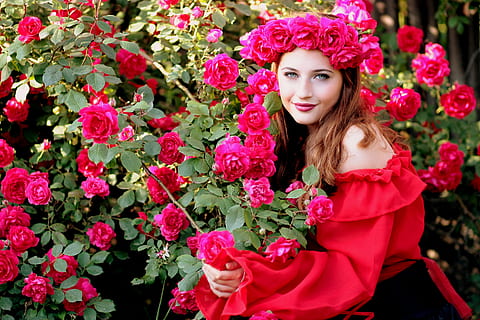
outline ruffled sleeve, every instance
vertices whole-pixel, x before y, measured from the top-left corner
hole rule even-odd
[[[257,253],[230,248],[223,251],[213,264],[217,269],[223,269],[226,262],[234,259],[245,269],[246,276],[239,289],[227,299],[218,298],[210,290],[207,280],[203,276],[196,288],[197,303],[207,320],[228,320],[233,314],[248,317],[257,312],[270,310],[281,320],[327,319],[346,312],[370,299],[381,276],[383,265],[420,257],[418,243],[423,230],[423,203],[421,199],[421,192],[424,187],[410,163],[409,151],[401,151],[390,160],[386,168],[378,170],[357,170],[338,175],[338,190],[331,198],[334,203],[334,217],[326,222],[316,226],[316,239],[326,252],[302,250],[295,258],[284,263],[273,263]]]

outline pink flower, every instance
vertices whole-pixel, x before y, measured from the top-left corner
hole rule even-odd
[[[263,130],[255,134],[251,134],[246,137],[244,142],[246,147],[253,153],[265,153],[263,152],[272,153],[275,146],[275,141],[272,136],[268,130]]]
[[[82,316],[84,312],[87,307],[87,302],[93,298],[98,296],[97,290],[93,287],[88,278],[79,278],[79,279],[76,285],[72,287],[67,289],[63,289],[64,293],[66,293],[70,290],[76,289],[82,291],[82,301],[70,302],[66,299],[63,300],[63,303],[65,310],[75,312],[77,315]]]
[[[13,162],[14,158],[14,148],[9,145],[5,140],[1,139],[0,140],[0,168],[3,168],[9,165]]]
[[[171,24],[180,29],[186,29],[190,21],[190,15],[186,14],[177,14],[179,15],[174,15],[170,17],[170,24]]]
[[[205,233],[199,235],[199,247],[197,255],[198,258],[203,260],[204,259],[206,263],[211,263],[220,252],[224,248],[232,247],[236,244],[233,235],[229,231],[225,230],[223,231],[213,231]]]
[[[96,195],[103,197],[108,196],[110,193],[109,187],[108,183],[104,180],[98,177],[88,177],[86,180],[81,183],[81,187],[84,191],[85,193],[85,197],[90,198],[94,197]]]
[[[249,94],[255,94],[254,101],[258,103],[263,103],[263,97],[269,93],[273,91],[279,91],[278,84],[276,73],[266,69],[260,69],[258,72],[252,75],[248,76],[247,83],[248,81],[249,86],[244,89]]]
[[[252,315],[249,319],[250,320],[279,320],[279,318],[278,318],[272,313],[264,311],[260,311]]]
[[[227,138],[218,145],[215,150],[214,167],[214,171],[218,174],[223,173],[223,178],[228,181],[233,181],[245,174],[248,170],[250,166],[249,154],[249,150],[240,143],[240,138],[236,136],[232,136]]]
[[[51,189],[50,191],[49,183],[48,179],[41,178],[35,179],[29,179],[32,180],[28,184],[25,190],[25,194],[29,202],[30,203],[36,205],[44,205],[48,204],[51,198],[52,194]]]
[[[31,218],[29,214],[25,212],[23,208],[19,206],[11,206],[9,205],[4,208],[0,209],[0,238],[5,237],[9,231],[12,226],[23,226],[27,227],[30,226],[30,220]]]
[[[8,121],[13,122],[23,122],[27,119],[29,112],[30,105],[27,101],[23,102],[20,102],[14,97],[7,101],[7,102],[4,108],[4,112],[6,116]]]
[[[174,193],[180,189],[179,177],[177,173],[171,169],[167,167],[163,167],[159,168],[153,166],[149,168],[152,173],[163,183],[170,193]],[[167,193],[157,181],[152,177],[148,177],[147,182],[147,187],[151,196],[153,201],[159,204],[165,204],[169,198]]]
[[[18,276],[19,270],[18,265],[19,261],[16,255],[10,250],[0,250],[0,285],[14,280]]]
[[[42,150],[44,151],[48,151],[51,147],[51,141],[47,140],[49,139],[44,139],[42,143]]]
[[[426,170],[418,170],[418,174],[421,179],[427,184],[427,189],[433,192],[442,192],[446,190],[453,190],[458,187],[461,182],[462,178],[462,173],[459,167],[452,165],[448,162],[444,161],[438,161],[434,167],[430,167]]]
[[[426,56],[431,59],[440,59],[445,57],[446,53],[446,52],[442,45],[441,45],[437,43],[427,43],[425,47],[425,56]]]
[[[250,134],[257,134],[268,128],[270,124],[270,118],[268,113],[264,106],[260,104],[256,103],[251,103],[246,106],[242,114],[239,115],[238,120],[238,127],[240,131]]]
[[[295,47],[295,45],[292,41],[292,35],[290,31],[288,22],[284,19],[279,19],[277,20],[273,20],[266,24],[263,30],[265,37],[269,39],[270,41],[269,45],[273,50],[281,53],[286,52],[292,51]]]
[[[248,194],[250,201],[250,203],[253,208],[257,208],[264,204],[268,204],[272,202],[274,198],[274,192],[270,188],[270,182],[265,176],[257,180],[249,179],[245,179],[243,183],[243,188]]]
[[[181,139],[177,132],[168,132],[161,137],[157,140],[161,147],[160,155],[158,156],[159,160],[168,165],[176,163],[182,163],[186,156],[179,151],[179,147],[185,146],[185,143]]]
[[[128,126],[122,129],[118,136],[118,140],[121,141],[127,141],[132,139],[135,133],[135,132],[132,126]]]
[[[154,217],[154,225],[159,226],[162,236],[168,241],[175,241],[178,237],[181,231],[186,229],[190,225],[184,212],[173,204],[169,203],[162,211],[162,212]]]
[[[307,50],[311,50],[319,48],[319,41],[321,41],[320,24],[318,19],[315,15],[308,14],[304,17],[295,17],[289,20],[288,23],[289,30],[292,37],[292,41],[295,46]],[[328,46],[321,46],[322,50]],[[327,30],[321,30],[325,32]],[[326,52],[325,55],[329,55]],[[327,19],[331,21],[333,20]]]
[[[258,179],[264,177],[271,177],[275,173],[276,169],[274,161],[278,159],[274,153],[261,152],[263,153],[257,153],[253,150],[249,155],[250,161],[250,165],[248,171],[244,174],[245,178],[252,179]]]
[[[377,74],[381,71],[380,70],[384,67],[384,60],[383,51],[379,48],[375,49],[377,50],[373,50],[369,58],[364,60],[361,65],[361,69],[372,75]]]
[[[192,311],[198,311],[199,308],[196,302],[195,294],[195,290],[185,291],[181,291],[177,288],[174,288],[171,292],[173,297],[168,303],[169,307],[172,308],[173,313],[182,314],[182,315]]]
[[[179,1],[180,0],[157,0],[157,2],[163,9],[167,10],[172,6],[176,5]]]
[[[228,54],[223,53],[216,56],[212,59],[208,60],[205,64],[204,80],[206,84],[208,84],[218,89],[223,91],[232,88],[236,85],[236,79],[238,78],[239,74],[238,62],[227,55]]]
[[[118,123],[118,113],[110,104],[100,103],[95,105],[91,105],[80,110],[79,113],[80,117],[77,121],[82,122],[83,128],[82,132],[84,137],[87,139],[92,139],[96,143],[105,143],[111,135],[117,134],[119,130]]]
[[[22,293],[24,296],[32,298],[33,301],[43,304],[45,302],[47,295],[53,295],[54,291],[53,287],[50,282],[50,279],[40,276],[32,272],[28,277],[24,279],[25,285],[22,290]]]
[[[96,246],[102,250],[107,250],[111,247],[111,243],[112,239],[116,237],[116,233],[111,226],[105,223],[101,222],[96,222],[93,227],[88,229],[86,233],[89,237],[91,243]]]
[[[368,10],[364,9],[367,6],[363,5],[358,6],[359,1],[355,1],[354,3],[347,5],[344,4],[340,6],[338,4],[331,13],[339,17],[340,17],[347,22],[353,24],[358,28],[363,31],[369,30],[375,31],[377,25],[376,20],[374,20]]]
[[[477,104],[473,88],[467,85],[460,85],[456,84],[454,88],[447,93],[441,95],[440,99],[440,103],[444,108],[446,114],[450,116],[455,118],[462,119],[471,113],[475,108]]]
[[[188,237],[186,241],[187,245],[191,252],[192,256],[196,256],[198,251],[199,245],[199,235],[198,230],[196,236],[194,236]]]
[[[296,239],[287,239],[283,237],[279,237],[276,241],[270,244],[266,249],[264,253],[269,260],[273,262],[278,262],[285,263],[288,259],[297,255],[297,251],[296,249],[300,248],[300,245]]]
[[[6,200],[14,203],[21,204],[25,201],[26,198],[25,191],[29,181],[28,180],[29,176],[28,171],[22,168],[12,168],[7,171],[5,176],[0,185],[1,185],[0,190]]]
[[[240,54],[243,58],[248,59],[252,59],[260,66],[264,66],[268,62],[278,61],[280,51],[281,52],[286,52],[286,50],[275,50],[271,47],[271,43],[270,39],[268,35],[264,34],[265,30],[265,25],[261,25],[256,29],[255,29],[240,39],[240,43],[245,47],[241,49]],[[272,34],[270,35],[274,37],[276,35]],[[296,47],[293,44],[292,48]]]
[[[97,177],[101,175],[102,175],[106,168],[105,167],[101,161],[97,164],[90,160],[88,156],[88,149],[82,149],[76,159],[76,160],[78,167],[78,171],[82,173],[85,177]]]
[[[120,62],[119,67],[119,73],[124,76],[128,79],[132,79],[146,71],[147,67],[146,59],[140,54],[135,54],[124,49],[120,49],[116,56],[116,61]]]
[[[373,91],[368,88],[364,86],[361,89],[361,96],[367,109],[374,113],[378,111],[376,106],[377,100],[377,96]]]
[[[333,203],[327,196],[321,195],[316,197],[307,205],[307,212],[308,216],[305,224],[312,226],[317,224],[326,222],[326,220],[330,219],[334,214],[333,207]]]
[[[211,29],[206,37],[206,40],[209,42],[213,43],[218,42],[219,38],[223,35],[223,33],[221,29]]]
[[[464,162],[464,152],[461,151],[456,144],[449,142],[444,142],[439,148],[439,152],[440,160],[443,161],[447,162],[450,166],[458,168],[460,168]]]
[[[423,41],[424,34],[423,30],[412,26],[405,25],[398,30],[397,37],[398,46],[401,51],[412,53],[418,53],[421,45]]]
[[[444,81],[445,77],[450,74],[449,61],[443,58],[445,54],[444,48],[437,44],[430,43],[426,45],[426,54],[418,54],[416,58],[412,60],[412,67],[415,71],[415,73],[417,80],[420,84],[425,84],[430,87],[437,85],[441,85]]]
[[[30,248],[34,247],[39,243],[39,238],[35,237],[35,233],[27,227],[23,226],[12,226],[9,231],[7,235],[7,239],[9,240],[12,251],[18,255],[20,255],[24,252]]]
[[[19,23],[18,28],[18,32],[20,35],[19,39],[21,42],[28,43],[34,40],[39,40],[39,35],[40,31],[44,28],[40,19],[36,17],[26,16]]]
[[[13,83],[13,79],[10,75],[7,79],[0,83],[0,98],[3,98],[9,95],[11,92],[12,87]],[[0,75],[1,77],[1,73],[0,71]]]
[[[390,96],[390,101],[387,103],[386,108],[395,119],[399,121],[404,121],[413,118],[416,114],[421,105],[421,98],[420,94],[416,92],[412,89],[406,89],[398,87],[392,90]]]
[[[59,284],[71,276],[76,275],[76,270],[78,266],[78,262],[76,261],[74,257],[61,254],[55,258],[52,254],[52,248],[45,254],[48,260],[42,263],[41,268],[43,275],[47,276],[52,278],[56,284]],[[67,267],[65,271],[59,271],[55,269],[55,261],[58,259],[64,260],[67,264]]]
[[[290,184],[285,191],[286,193],[290,193],[290,192],[298,189],[302,189],[305,187],[305,183],[304,183],[301,181],[297,180]],[[295,198],[287,198],[288,201],[294,205],[297,205],[297,199]]]

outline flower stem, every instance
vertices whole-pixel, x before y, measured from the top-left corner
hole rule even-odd
[[[164,292],[166,283],[166,279],[163,281],[161,293],[157,309],[157,311],[156,315],[155,320],[158,320],[160,315],[160,311],[163,299]],[[168,315],[168,312],[167,313]]]

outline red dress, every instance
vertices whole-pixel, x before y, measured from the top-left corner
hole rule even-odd
[[[411,155],[409,151],[400,151],[389,160],[385,169],[360,169],[336,175],[337,192],[329,198],[333,201],[334,216],[327,222],[317,225],[317,242],[328,251],[323,252],[303,250],[295,258],[283,263],[272,263],[257,253],[228,248],[220,255],[212,265],[222,270],[226,261],[234,259],[244,268],[246,275],[238,291],[234,293],[227,299],[218,298],[211,292],[206,278],[202,277],[196,288],[197,303],[207,320],[227,320],[233,315],[250,316],[256,312],[270,310],[281,320],[327,319],[348,311],[367,302],[373,295],[377,283],[396,274],[412,264],[414,260],[422,259],[418,244],[424,228],[424,208],[421,194],[425,185],[418,177],[411,163]]]

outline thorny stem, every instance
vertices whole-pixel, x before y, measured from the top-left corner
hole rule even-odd
[[[150,170],[142,161],[142,166],[149,176],[153,178],[164,190],[167,194],[169,198],[176,206],[182,210],[193,227],[200,233],[204,233],[198,225],[184,207],[179,203],[168,189],[160,179],[150,171]]]

